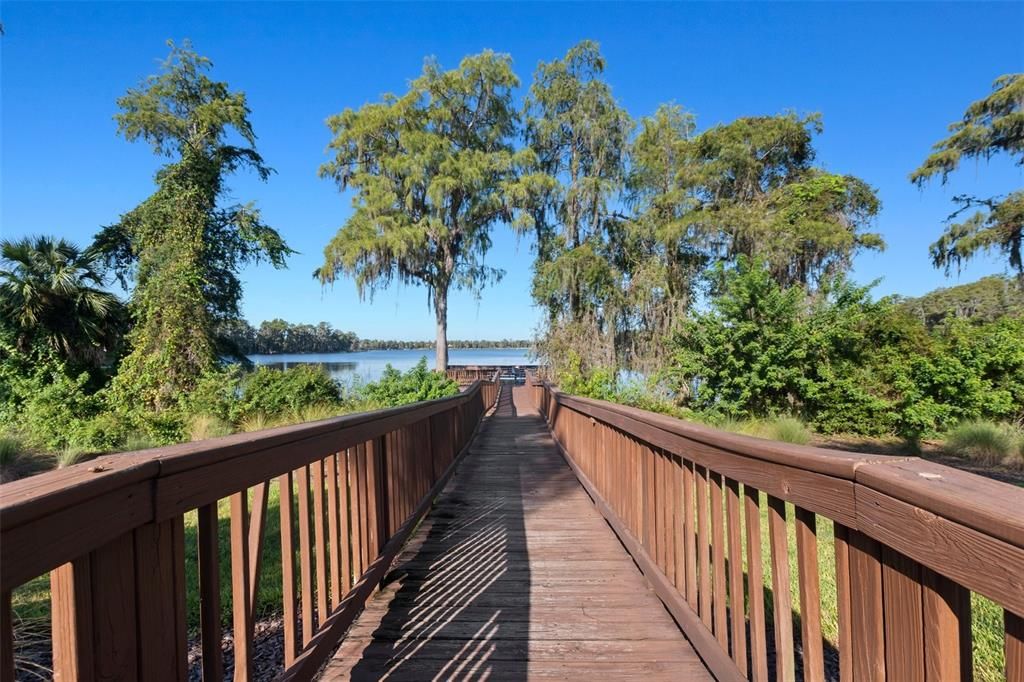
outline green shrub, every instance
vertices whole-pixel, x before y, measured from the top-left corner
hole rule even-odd
[[[300,365],[283,370],[261,367],[241,379],[241,396],[233,407],[230,421],[238,422],[247,417],[260,413],[272,417],[281,416],[289,411],[296,411],[311,405],[340,405],[342,397],[340,386],[320,367],[313,365]]]
[[[353,397],[376,407],[390,407],[455,395],[459,392],[458,384],[443,373],[429,370],[425,356],[414,367],[403,373],[388,364],[379,380],[362,386]]]
[[[195,387],[182,401],[182,407],[188,414],[213,416],[227,422],[233,421],[239,409],[238,405],[240,398],[240,386],[244,378],[243,368],[236,363],[220,369],[209,372],[202,376]]]
[[[1015,464],[1021,461],[1020,455],[1024,442],[1021,432],[1011,426],[982,420],[963,422],[947,434],[943,448],[955,455],[962,456],[988,464]]]

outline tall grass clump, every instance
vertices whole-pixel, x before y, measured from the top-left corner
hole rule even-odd
[[[1015,466],[1024,466],[1024,434],[1010,425],[981,420],[977,420],[962,423],[947,434],[943,447],[949,453],[991,465],[1001,464]]]
[[[802,445],[809,443],[812,437],[812,432],[802,421],[793,417],[780,417],[766,423],[766,427],[771,439],[783,442]]]
[[[794,417],[785,416],[762,420],[747,420],[727,419],[717,424],[717,428],[727,431],[764,439],[801,445],[809,443],[812,438],[813,433],[805,423]]]
[[[234,429],[231,424],[218,417],[210,415],[196,415],[191,420],[189,426],[190,440],[197,441],[229,435],[233,433]]]

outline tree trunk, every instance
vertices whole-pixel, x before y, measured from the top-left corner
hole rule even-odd
[[[435,291],[435,298],[434,305],[436,317],[437,330],[436,339],[436,370],[442,372],[446,371],[448,366],[447,316],[447,290],[441,290],[439,289]]]

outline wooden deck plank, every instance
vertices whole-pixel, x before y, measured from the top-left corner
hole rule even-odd
[[[529,388],[516,387],[514,403],[504,394],[497,411],[487,422],[459,470],[395,564],[384,585],[349,632],[322,675],[321,680],[430,679],[581,679],[708,680],[710,675],[554,447],[544,421],[529,409]]]

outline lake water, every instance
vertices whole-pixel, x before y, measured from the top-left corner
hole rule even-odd
[[[435,351],[431,349],[412,350],[382,350],[355,352],[331,353],[255,355],[248,356],[253,363],[282,369],[302,364],[314,364],[322,366],[332,377],[349,386],[355,381],[365,383],[378,380],[388,363],[402,371],[412,368],[422,357],[426,357],[429,369],[435,367]],[[469,349],[449,349],[449,365],[514,365],[535,364],[535,360],[531,359],[529,349],[517,348],[467,348]]]

